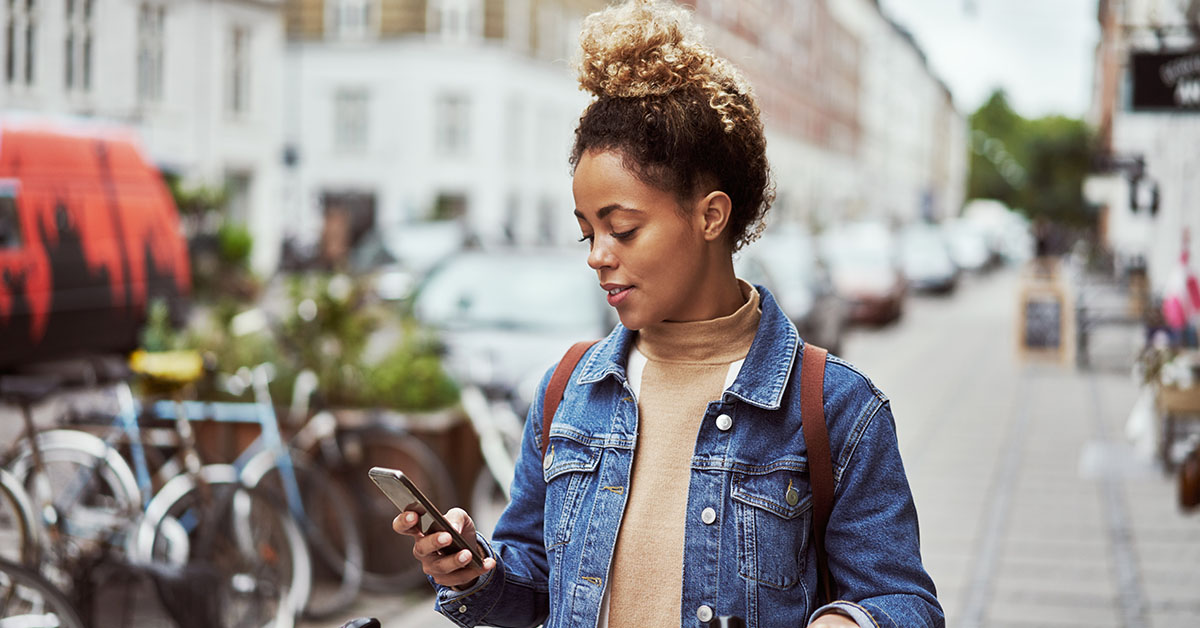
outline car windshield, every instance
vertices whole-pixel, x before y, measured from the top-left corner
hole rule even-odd
[[[555,256],[469,255],[456,258],[433,272],[417,296],[414,306],[418,319],[443,327],[466,328],[480,327],[531,330],[554,328],[596,328],[603,324],[603,310],[599,304],[599,287],[580,259],[575,261]]]

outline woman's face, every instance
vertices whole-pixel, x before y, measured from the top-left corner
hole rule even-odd
[[[708,244],[703,235],[703,220],[698,218],[699,211],[684,216],[673,193],[645,184],[625,168],[619,153],[590,151],[582,155],[575,169],[573,188],[577,218],[584,240],[589,242],[588,264],[597,272],[601,288],[608,292],[607,301],[616,309],[622,324],[633,331],[661,321],[703,320],[703,300],[699,298],[706,274],[705,256]]]

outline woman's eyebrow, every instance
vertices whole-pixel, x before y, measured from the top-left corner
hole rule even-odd
[[[603,219],[613,212],[618,210],[623,211],[637,213],[642,213],[641,210],[617,204],[610,204],[597,211],[597,218],[602,220]],[[586,220],[583,214],[577,209],[574,212],[575,216],[580,219]]]

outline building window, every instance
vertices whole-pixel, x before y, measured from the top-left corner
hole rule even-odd
[[[228,201],[227,210],[229,219],[238,225],[249,225],[251,221],[251,197],[253,181],[253,173],[246,171],[230,171],[226,173],[225,187],[228,192]]]
[[[8,84],[19,84],[32,85],[34,81],[36,32],[38,9],[37,0],[6,0],[7,7],[5,27],[5,79]]]
[[[67,90],[90,91],[92,86],[93,16],[94,0],[66,0],[65,74],[65,82]]]
[[[334,96],[334,145],[336,149],[349,152],[364,152],[368,142],[368,113],[369,97],[367,91],[360,89],[341,89]]]
[[[249,30],[244,27],[234,27],[231,32],[228,75],[229,110],[234,113],[244,113],[249,111],[250,66],[250,37]]]
[[[429,15],[429,32],[438,34],[445,40],[461,43],[480,38],[482,34],[482,8],[480,0],[431,0],[428,5]]]
[[[435,143],[438,153],[445,156],[464,156],[467,152],[469,144],[469,102],[466,96],[459,94],[446,94],[439,97],[437,101],[435,114],[437,122],[435,126]]]
[[[525,141],[524,108],[523,104],[519,98],[515,96],[508,101],[505,114],[507,121],[505,125],[505,151],[501,158],[510,166],[515,167],[523,163],[525,150]]]
[[[142,4],[139,9],[138,27],[137,88],[139,102],[158,102],[162,100],[164,70],[163,66],[165,7],[148,4]]]
[[[372,10],[373,0],[334,0],[327,3],[328,10],[327,17],[327,31],[335,38],[345,40],[360,40],[365,39],[371,34],[373,17]]]

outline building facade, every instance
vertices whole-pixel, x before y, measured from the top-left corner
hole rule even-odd
[[[307,245],[320,244],[326,256],[337,257],[330,248],[330,224],[348,223],[350,240],[375,227],[387,238],[408,222],[432,219],[459,219],[470,236],[486,243],[560,243],[577,229],[570,210],[573,205],[567,161],[574,126],[588,99],[577,89],[569,66],[583,17],[604,3],[572,0],[300,0],[288,4],[286,135],[296,157],[288,172],[289,237]]]
[[[1200,178],[1200,153],[1196,148],[1200,143],[1200,0],[1101,0],[1097,8],[1102,37],[1096,48],[1092,106],[1088,119],[1098,131],[1102,151],[1106,154],[1097,173],[1087,181],[1086,196],[1103,211],[1106,239],[1122,267],[1145,265],[1153,291],[1161,293],[1179,262],[1185,230],[1191,233],[1191,257],[1195,262],[1200,256]]]
[[[571,68],[582,18],[607,4],[602,0],[289,0],[285,13],[288,31],[285,130],[294,160],[286,173],[289,238],[323,247],[332,221],[356,235],[374,226],[387,234],[416,219],[457,218],[483,243],[562,243],[575,232],[567,157],[575,123],[589,100],[577,88]],[[961,207],[966,175],[966,123],[910,38],[883,15],[874,0],[684,0],[705,30],[708,41],[746,73],[761,103],[778,193],[771,220],[802,222],[818,228],[846,219],[873,218],[899,222],[952,215]]]
[[[911,35],[881,11],[878,0],[844,0],[829,4],[838,17],[863,44],[861,61],[862,75],[858,114],[862,127],[861,151],[858,162],[859,182],[858,212],[866,217],[902,222],[924,219],[938,221],[958,215],[965,197],[967,162],[967,120],[954,106],[950,91],[930,70],[924,55]]]
[[[233,218],[246,224],[257,237],[252,264],[262,272],[274,267],[278,254],[282,160],[282,75],[283,49],[282,0],[226,0],[218,3],[195,0],[27,0],[0,4],[3,68],[0,83],[0,105],[4,110],[99,118],[138,127],[149,155],[164,170],[178,174],[188,183],[230,187]]]

